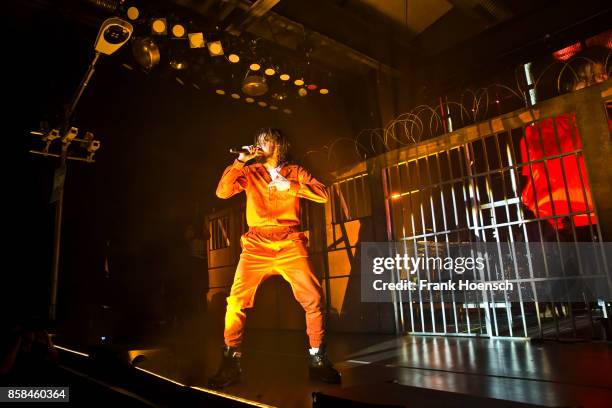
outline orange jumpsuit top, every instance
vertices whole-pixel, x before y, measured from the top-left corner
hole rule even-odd
[[[270,174],[263,164],[257,163],[246,166],[237,160],[226,168],[219,182],[216,193],[219,198],[227,199],[244,190],[247,196],[246,215],[248,227],[285,227],[296,226],[300,224],[299,198],[303,198],[320,203],[326,203],[328,199],[328,193],[325,185],[316,180],[307,170],[297,164],[285,164],[278,173],[289,181],[291,185],[289,190],[283,191],[267,188],[272,180]]]

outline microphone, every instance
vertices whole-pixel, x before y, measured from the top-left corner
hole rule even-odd
[[[230,147],[229,152],[233,154],[238,154],[238,155],[243,153],[248,154],[250,153],[248,149],[242,148],[231,148]]]
[[[249,148],[241,147],[239,148],[231,148],[230,147],[229,152],[233,154],[238,154],[238,155],[243,153],[246,154],[250,154]],[[260,150],[262,149],[257,146],[255,146],[256,150]]]

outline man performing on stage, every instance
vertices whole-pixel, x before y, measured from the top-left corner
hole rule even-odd
[[[252,307],[258,285],[269,276],[280,274],[291,286],[294,296],[305,310],[307,331],[310,345],[309,354],[309,377],[332,383],[340,383],[340,376],[327,359],[325,353],[323,319],[321,309],[321,286],[309,263],[305,235],[299,231],[300,218],[299,199],[303,198],[320,203],[328,202],[328,194],[325,186],[314,178],[301,166],[285,162],[289,144],[279,130],[266,128],[256,134],[254,146],[245,147],[245,151],[224,171],[216,192],[219,198],[227,199],[244,190],[247,198],[246,213],[249,230],[241,238],[242,251],[227,304],[225,320],[223,360],[218,372],[209,381],[210,387],[219,388],[235,383],[240,377],[241,342],[246,318],[244,309]],[[246,165],[251,159],[256,159],[254,164]]]

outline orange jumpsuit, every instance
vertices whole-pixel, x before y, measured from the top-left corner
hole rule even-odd
[[[325,186],[310,175],[308,171],[297,165],[291,164],[283,166],[279,174],[290,181],[291,188],[285,192],[267,188],[272,179],[266,168],[260,163],[247,166],[237,160],[225,169],[216,191],[217,197],[225,199],[245,190],[247,198],[246,215],[249,230],[241,238],[242,251],[227,304],[224,335],[225,345],[233,347],[240,347],[246,317],[244,309],[252,307],[258,285],[269,276],[280,274],[291,286],[294,296],[305,310],[307,331],[310,347],[320,347],[324,334],[323,319],[321,309],[321,286],[308,261],[307,238],[299,230],[300,219],[299,199],[303,198],[324,204],[328,199],[328,193]]]

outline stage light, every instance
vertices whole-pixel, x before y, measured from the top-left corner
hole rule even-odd
[[[157,18],[152,20],[151,27],[151,33],[155,35],[166,35],[167,33],[167,22],[165,18]]]
[[[46,142],[51,142],[54,140],[59,138],[59,130],[57,129],[52,129],[54,130],[50,130],[47,134],[42,134],[42,135],[41,139]]]
[[[226,93],[225,91],[221,89],[217,89],[215,92],[219,95],[225,95]]]
[[[92,140],[87,146],[87,151],[90,153],[95,153],[100,147],[100,141],[98,140]]]
[[[260,107],[266,107],[267,105],[267,103],[263,101],[261,101],[257,103]]]
[[[138,19],[138,18],[140,14],[139,9],[136,7],[132,6],[128,8],[127,12],[127,16],[130,20],[134,21],[134,20]]]
[[[180,57],[176,57],[171,60],[169,64],[173,69],[178,70],[183,70],[187,68],[187,64],[184,59]]]
[[[242,90],[246,95],[253,96],[260,96],[265,94],[268,90],[268,85],[267,85],[264,77],[257,75],[248,75],[244,80],[242,84]]]
[[[83,148],[87,149],[89,145],[94,139],[94,135],[93,133],[88,131],[89,132],[86,132],[82,139],[79,143],[80,147]]]
[[[329,90],[326,88],[322,88],[319,90],[320,94],[321,94],[325,95],[329,93]]]
[[[276,72],[274,68],[270,67],[266,68],[268,69],[265,69],[264,73],[269,76],[273,76]]]
[[[283,92],[279,92],[281,93],[275,93],[271,95],[272,98],[279,102],[284,100],[287,98],[287,94]]]
[[[294,83],[296,86],[300,86],[304,85],[304,80],[302,79],[296,79],[294,82]]]
[[[307,89],[310,90],[315,90],[317,89],[317,85],[313,84],[309,84],[308,86],[307,84]]]
[[[62,143],[67,144],[65,143],[69,143],[76,138],[78,132],[78,128],[72,126],[62,138]]]
[[[224,53],[221,41],[216,40],[218,41],[208,42],[207,47],[208,45],[209,54],[212,56],[219,56],[224,54]]]
[[[185,28],[180,24],[175,24],[172,28],[172,33],[176,38],[180,38],[184,37],[185,33]]]
[[[287,109],[283,109],[283,112],[286,114],[291,114],[292,112],[291,110],[286,108]]]
[[[308,92],[307,91],[305,88],[302,87],[298,89],[298,94],[301,98],[302,97],[306,96]]]
[[[232,93],[231,96],[234,99],[240,99],[240,95],[236,93]]]
[[[240,57],[237,54],[233,53],[228,56],[228,60],[232,63],[238,63],[240,61]]]
[[[284,81],[288,81],[290,78],[291,77],[287,74],[281,74],[280,77],[280,79]]]
[[[256,100],[252,99],[254,98],[249,97],[245,98],[245,101],[248,103],[252,103]]]
[[[135,59],[138,64],[146,70],[149,71],[153,67],[159,63],[160,57],[160,53],[159,48],[155,42],[150,38],[139,38],[134,40],[132,44],[132,52]]]
[[[270,108],[272,110],[278,110],[278,107],[274,105],[270,105],[269,109]]]
[[[257,71],[261,68],[260,64],[256,63],[252,63],[251,65],[250,63],[249,69],[252,71]]]
[[[188,36],[190,48],[203,48],[205,45],[205,40],[203,34],[204,33],[199,32],[197,33],[189,33]]]
[[[98,33],[94,47],[96,52],[107,55],[110,55],[117,51],[120,47],[128,41],[133,31],[133,27],[130,23],[118,18],[109,18],[103,22]]]

